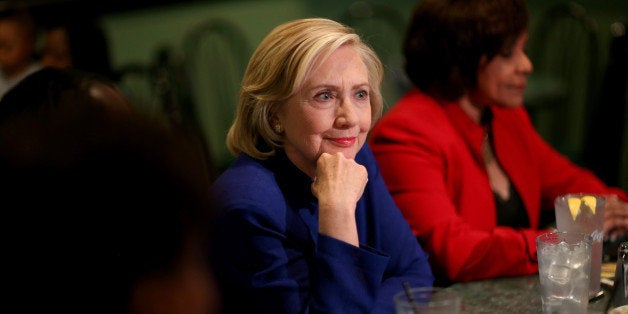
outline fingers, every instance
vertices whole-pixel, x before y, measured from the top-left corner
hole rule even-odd
[[[332,154],[323,153],[319,158],[317,162],[317,173],[316,178],[312,186],[312,191],[317,198],[324,194],[339,194],[336,196],[345,198],[349,197],[356,201],[361,197],[365,186],[368,180],[368,174],[365,167],[359,164],[352,159],[345,158],[341,153]]]
[[[628,217],[626,216],[617,216],[612,218],[604,220],[604,233],[608,235],[610,235],[610,233],[622,233],[622,234],[628,231]]]
[[[317,162],[317,175],[311,187],[313,194],[317,197],[319,206],[319,232],[355,246],[359,246],[355,219],[355,213],[356,205],[363,193],[368,178],[366,168],[351,159],[347,159],[340,153],[332,155],[323,153]]]
[[[628,232],[628,203],[621,201],[616,195],[611,195],[606,198],[605,213],[604,228],[604,232],[611,240],[620,236]]]

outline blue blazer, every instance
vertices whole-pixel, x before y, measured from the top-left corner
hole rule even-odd
[[[403,290],[402,282],[407,281],[412,287],[432,286],[434,279],[425,253],[421,248],[391,197],[379,172],[379,168],[369,147],[364,145],[355,160],[366,167],[369,179],[363,195],[357,204],[356,215],[360,247],[355,247],[344,242],[318,233],[318,204],[311,192],[311,179],[297,168],[282,154],[264,161],[256,160],[244,154],[240,155],[214,183],[211,192],[219,212],[213,231],[211,247],[212,266],[223,297],[223,313],[244,313],[248,311],[259,313],[394,313],[393,295]]]

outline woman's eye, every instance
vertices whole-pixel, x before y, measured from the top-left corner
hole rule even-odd
[[[332,98],[332,94],[329,92],[321,92],[315,96],[316,99],[323,100],[323,101],[330,100]]]
[[[368,96],[368,92],[364,90],[363,90],[361,91],[360,91],[356,94],[357,98],[362,99],[366,99]]]

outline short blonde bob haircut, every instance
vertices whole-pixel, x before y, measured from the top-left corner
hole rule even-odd
[[[365,43],[359,37],[352,28],[331,20],[322,18],[311,18],[291,21],[278,26],[269,33],[256,49],[250,60],[243,78],[234,121],[227,135],[227,147],[234,156],[244,152],[253,158],[262,160],[274,155],[282,146],[282,136],[274,131],[271,124],[282,106],[293,95],[300,90],[315,66],[321,63],[331,54],[341,46],[350,45],[358,51],[369,73],[370,96],[372,117],[372,125],[382,116],[383,102],[380,89],[383,74],[383,66],[376,53]]]

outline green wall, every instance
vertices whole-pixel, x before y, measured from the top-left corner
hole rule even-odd
[[[102,17],[102,23],[110,39],[111,56],[114,67],[121,68],[130,64],[149,65],[155,62],[158,49],[168,47],[177,62],[185,64],[188,52],[184,47],[187,36],[207,21],[217,19],[229,22],[242,33],[244,52],[238,58],[246,60],[235,61],[225,52],[214,52],[221,47],[206,47],[201,54],[220,60],[204,61],[206,67],[219,67],[215,72],[213,68],[199,68],[192,80],[199,91],[193,93],[193,109],[218,165],[222,168],[231,160],[224,146],[224,137],[231,119],[240,75],[251,51],[271,29],[282,22],[303,17],[326,17],[347,22],[346,13],[352,10],[355,14],[372,15],[371,19],[353,19],[351,23],[374,47],[388,68],[383,88],[386,109],[392,105],[409,85],[401,69],[400,43],[405,25],[416,2],[412,0],[369,1],[367,6],[364,1],[330,0],[236,0],[231,1],[194,1],[175,5],[161,6],[139,11],[112,14]],[[586,113],[595,103],[595,97],[606,62],[611,35],[609,29],[612,22],[628,20],[628,0],[579,0],[574,2],[584,8],[587,16],[595,21],[596,51],[595,68],[577,75],[581,80],[571,83],[569,92],[572,97],[557,106],[546,99],[553,86],[545,80],[544,69],[537,66],[536,71],[531,77],[526,97],[529,101],[533,120],[542,136],[576,162],[580,162],[586,128]],[[565,1],[551,0],[528,0],[528,5],[531,17],[531,32],[530,45],[535,46],[534,39],[548,30],[537,27],[541,16],[549,7]],[[559,53],[571,57],[579,54],[580,60],[573,61],[575,67],[580,67],[591,58],[579,49],[560,47],[557,42],[545,56]],[[628,190],[628,160],[627,144],[623,142],[624,154],[622,184]],[[556,128],[561,118],[572,124],[568,133]]]

